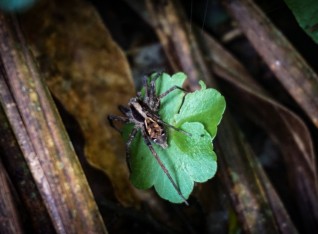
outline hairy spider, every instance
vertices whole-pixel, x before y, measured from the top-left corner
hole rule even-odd
[[[179,89],[186,92],[184,89],[178,86],[174,86],[158,96],[156,94],[156,90],[155,83],[158,78],[162,76],[162,73],[157,73],[148,83],[148,77],[144,77],[143,81],[143,85],[145,92],[143,99],[140,92],[137,93],[137,97],[131,98],[127,106],[129,107],[119,106],[119,109],[126,117],[111,115],[108,116],[109,123],[112,127],[121,132],[114,124],[113,121],[120,121],[124,123],[130,123],[134,124],[134,127],[130,134],[126,143],[126,159],[129,170],[131,171],[130,160],[130,146],[137,132],[140,131],[143,138],[146,144],[160,166],[179,195],[184,201],[188,205],[186,200],[176,183],[171,176],[169,172],[152,146],[152,142],[164,148],[168,148],[167,137],[165,127],[169,127],[175,130],[190,136],[192,135],[163,121],[158,114],[160,105],[160,100],[176,89]]]

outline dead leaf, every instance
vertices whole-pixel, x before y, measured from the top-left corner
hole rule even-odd
[[[96,11],[91,5],[84,1],[79,0],[65,1],[42,1],[36,9],[21,18],[22,24],[38,60],[42,71],[46,76],[47,83],[54,96],[62,103],[66,110],[73,115],[81,127],[85,140],[85,154],[90,164],[104,171],[109,177],[114,187],[119,200],[127,204],[134,200],[130,183],[128,179],[129,175],[124,157],[123,144],[120,135],[106,123],[106,116],[111,113],[118,114],[117,105],[128,103],[129,98],[134,94],[133,82],[126,57],[118,46],[112,39]]]

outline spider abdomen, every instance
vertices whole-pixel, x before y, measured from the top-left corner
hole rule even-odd
[[[149,117],[148,116],[145,120],[145,125],[147,134],[148,134],[152,141],[164,148],[167,148],[168,146],[167,142],[167,138],[164,127],[159,123],[153,119]]]

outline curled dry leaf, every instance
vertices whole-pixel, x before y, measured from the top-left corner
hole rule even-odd
[[[108,113],[118,113],[117,106],[128,102],[129,97],[133,96],[134,90],[131,75],[127,61],[123,53],[113,40],[93,7],[84,1],[78,0],[71,1],[43,1],[31,12],[22,17],[22,26],[28,36],[29,41],[39,61],[42,71],[46,76],[47,83],[54,96],[61,102],[64,107],[76,120],[79,124],[83,133],[85,141],[85,154],[90,164],[106,172],[112,182],[118,199],[125,203],[129,203],[134,200],[133,195],[126,190],[131,188],[126,163],[124,159],[123,143],[120,137],[104,120]]]

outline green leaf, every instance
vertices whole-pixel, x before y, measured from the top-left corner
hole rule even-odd
[[[317,0],[284,0],[287,5],[295,16],[298,23],[307,34],[317,43],[318,43],[318,4]]]
[[[206,89],[205,83],[200,82],[201,86],[201,90],[196,91],[187,95],[181,108],[179,114],[175,114],[175,122],[177,123],[176,127],[180,126],[185,122],[201,122],[204,126],[206,130],[210,133],[212,139],[216,136],[217,126],[220,122],[226,106],[224,97],[215,89]]]
[[[34,5],[37,0],[0,0],[0,8],[5,11],[12,12],[19,12],[24,11],[31,7],[33,5]]]
[[[187,94],[184,99],[184,92],[178,89],[170,93],[162,99],[159,114],[163,120],[191,134],[190,136],[170,128],[166,128],[168,136],[168,148],[164,149],[154,143],[152,145],[185,198],[188,198],[193,189],[194,182],[204,182],[211,178],[215,175],[217,167],[216,156],[213,151],[212,140],[215,135],[217,125],[220,121],[225,108],[225,102],[223,97],[214,89],[206,89],[205,84],[201,83],[202,90]],[[132,172],[130,178],[135,187],[142,189],[147,189],[153,186],[159,195],[163,198],[175,203],[181,203],[183,201],[154,157],[145,143],[139,131],[131,144],[131,164]],[[186,77],[183,73],[177,73],[171,77],[165,74],[157,80],[157,95],[162,93],[175,85],[181,86]],[[133,124],[126,124],[123,129],[124,135],[124,139],[128,139],[129,134],[133,128]],[[204,107],[198,104],[203,101]]]
[[[173,124],[173,123],[169,122],[173,120],[173,116],[178,112],[181,106],[185,94],[182,90],[178,89],[169,94],[161,100],[161,107],[165,107],[160,109],[159,113],[161,117],[162,120],[168,123]],[[182,87],[183,84],[186,79],[186,75],[184,73],[180,72],[171,76],[165,73],[163,73],[161,77],[156,80],[156,91],[157,95],[160,94],[164,93],[166,91],[170,88],[174,86]],[[144,97],[145,91],[143,87],[141,91],[142,97]],[[151,78],[155,77],[156,73],[155,73],[151,75]]]
[[[185,123],[181,128],[192,134],[192,137],[184,137],[180,132],[171,132],[169,146],[167,149],[163,149],[159,146],[152,144],[155,150],[161,159],[163,163],[180,188],[183,195],[187,198],[193,189],[194,182],[203,182],[213,177],[216,171],[216,157],[212,148],[210,135],[205,131],[203,125],[199,123]],[[182,199],[178,194],[173,187],[171,183],[146,145],[140,136],[133,142],[131,154],[133,155],[131,162],[132,169],[131,180],[136,187],[142,189],[146,189],[154,185],[156,190],[160,196],[172,202],[179,203],[184,201]]]

